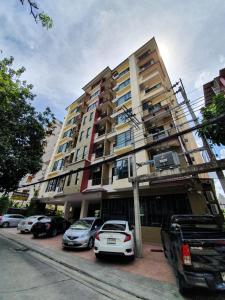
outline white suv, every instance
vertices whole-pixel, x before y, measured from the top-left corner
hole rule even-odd
[[[132,259],[134,258],[134,237],[133,232],[131,227],[127,221],[115,220],[105,222],[96,235],[95,240],[94,251],[97,258],[99,258],[103,255],[119,255],[129,257]]]

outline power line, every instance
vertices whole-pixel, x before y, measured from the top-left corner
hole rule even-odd
[[[165,137],[157,141],[152,142],[137,148],[111,158],[106,159],[102,162],[100,162],[81,168],[77,168],[76,170],[72,170],[66,173],[47,179],[42,180],[35,183],[30,184],[22,186],[21,188],[31,186],[59,178],[62,178],[67,176],[71,174],[79,173],[79,172],[92,169],[105,164],[110,163],[117,160],[121,158],[140,151],[149,149],[150,148],[157,145],[178,137],[182,135],[187,134],[193,131],[195,131],[211,124],[213,124],[224,120],[225,118],[225,114],[223,114],[216,118],[212,119],[207,122],[207,124],[204,123],[196,125],[192,127],[176,133],[170,136]]]

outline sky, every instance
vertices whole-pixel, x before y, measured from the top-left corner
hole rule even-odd
[[[34,85],[34,92],[37,96],[34,101],[35,108],[41,111],[48,105],[58,119],[63,121],[66,107],[83,93],[82,87],[107,66],[114,68],[123,60],[154,36],[155,37],[172,82],[176,82],[181,76],[189,98],[193,101],[203,94],[201,85],[217,76],[220,69],[225,67],[225,0],[219,0],[184,1],[178,0],[82,0],[36,0],[42,10],[52,17],[54,24],[53,28],[48,30],[37,24],[29,13],[28,5],[21,5],[20,0],[0,0],[0,48],[4,57],[14,56],[15,60],[15,66],[23,66],[27,69],[24,78]],[[225,157],[225,147],[217,151],[220,157]],[[217,191],[221,191],[218,183]],[[198,113],[198,106],[195,113]]]

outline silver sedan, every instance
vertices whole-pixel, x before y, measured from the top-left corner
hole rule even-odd
[[[101,219],[92,217],[87,218],[83,218],[77,221],[73,224],[72,224],[68,230],[64,233],[62,243],[63,248],[86,248],[90,249],[93,248],[94,244],[94,240],[96,233],[104,222]]]

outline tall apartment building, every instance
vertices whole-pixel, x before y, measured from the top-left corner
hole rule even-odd
[[[211,81],[203,85],[204,96],[206,105],[210,104],[212,100],[212,97],[220,93],[224,94],[225,96],[225,68],[219,71],[219,76],[216,77]]]
[[[132,160],[130,156],[125,154],[129,151],[172,134],[183,127],[185,122],[185,115],[179,106],[171,88],[171,84],[164,64],[159,52],[155,39],[153,38],[143,46],[123,61],[114,70],[107,67],[99,74],[83,87],[84,93],[68,107],[62,130],[50,164],[46,178],[52,178],[57,175],[92,165],[92,169],[87,169],[60,179],[53,179],[44,185],[41,201],[43,203],[63,206],[65,217],[74,219],[86,216],[93,216],[99,211],[103,219],[125,218],[134,224],[133,199],[133,188],[127,177],[132,176]],[[140,196],[141,218],[144,240],[158,241],[160,237],[159,232],[161,224],[169,215],[177,213],[205,213],[209,211],[208,202],[214,200],[215,195],[212,188],[210,180],[186,176],[179,179],[149,182],[140,184]],[[198,153],[187,154],[188,150],[197,148],[194,137],[190,134],[184,137],[173,139],[150,148],[136,153],[136,162],[140,163],[149,160],[158,159],[158,164],[148,164],[137,168],[138,175],[147,174],[156,171],[166,174],[168,169],[202,162],[202,156]],[[134,141],[132,137],[132,125],[122,107],[135,114],[141,125],[134,130]],[[109,158],[115,158],[114,161],[104,163]],[[116,159],[121,153],[126,156]],[[95,166],[99,161],[104,164]]]

